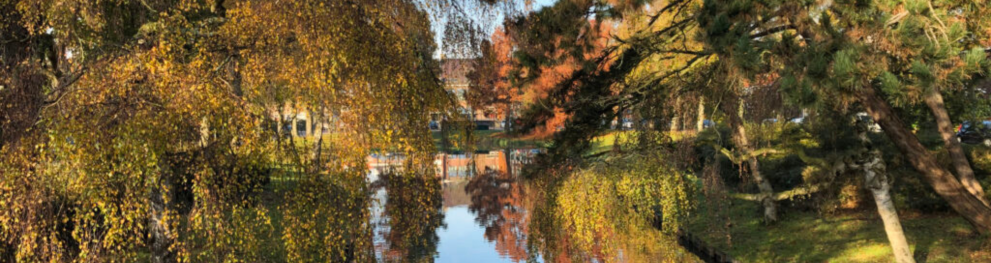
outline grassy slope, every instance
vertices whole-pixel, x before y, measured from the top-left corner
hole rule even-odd
[[[613,130],[607,132],[592,139],[591,146],[588,152],[591,155],[613,150],[614,145],[618,136],[621,142],[632,139],[631,137],[638,135],[633,131],[619,131]],[[686,132],[677,132],[671,135],[670,134],[671,140],[676,141],[681,139],[691,133],[691,130]]]
[[[741,262],[893,262],[892,254],[882,223],[873,206],[856,211],[846,211],[828,215],[782,207],[780,222],[770,226],[762,224],[759,203],[749,201],[735,200],[718,216],[700,200],[700,206],[688,225],[689,231],[703,238],[709,244],[728,253]],[[991,262],[991,237],[978,235],[965,220],[951,212],[933,213],[900,210],[900,219],[917,262]],[[979,173],[991,173],[991,149],[982,146],[964,145],[971,156],[972,164]],[[932,135],[927,141],[931,148],[941,148],[941,139]],[[728,242],[726,232],[727,216],[732,224]],[[991,186],[991,177],[985,177],[984,186]]]
[[[837,215],[821,216],[813,212],[786,211],[778,224],[767,226],[761,223],[758,206],[755,202],[735,201],[727,210],[732,225],[730,232],[732,246],[727,242],[725,217],[718,219],[704,206],[699,209],[689,226],[689,230],[705,239],[707,243],[728,253],[741,262],[891,262],[892,255],[880,218],[871,210],[844,213]],[[902,219],[903,226],[918,262],[991,262],[991,241],[985,236],[978,236],[963,219],[954,215],[909,215],[903,212]]]

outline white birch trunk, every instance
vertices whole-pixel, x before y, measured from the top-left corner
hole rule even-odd
[[[872,193],[879,213],[882,219],[887,236],[892,248],[896,262],[903,263],[914,263],[915,261],[906,238],[890,193],[890,186],[886,173],[886,169],[880,151],[874,150],[868,153],[868,160],[863,166],[866,185]]]
[[[897,212],[890,194],[890,184],[887,175],[886,167],[880,150],[872,149],[870,140],[867,136],[866,128],[860,122],[859,132],[858,136],[864,146],[864,151],[861,159],[864,163],[859,167],[863,169],[865,180],[865,185],[871,192],[873,196],[880,216],[881,216],[887,237],[892,248],[896,262],[903,263],[914,263],[915,261],[901,225]]]

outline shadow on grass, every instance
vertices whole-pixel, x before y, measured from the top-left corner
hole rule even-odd
[[[715,220],[702,213],[696,215],[689,226],[690,231],[742,262],[885,262],[891,260],[892,254],[881,220],[867,210],[839,215],[821,216],[813,212],[784,211],[778,223],[773,225],[764,225],[761,220],[760,209],[756,203],[735,201],[727,207],[733,227],[730,231],[732,240],[732,248],[726,243],[726,234],[710,226],[725,225],[724,220]],[[988,245],[986,240],[977,238],[965,221],[955,215],[928,215],[913,217],[902,217],[902,223],[918,262],[989,262],[991,258],[980,251]]]
[[[917,263],[924,263],[928,262],[928,257],[930,253],[930,248],[932,244],[932,239],[923,239],[918,242],[915,249],[913,256]]]

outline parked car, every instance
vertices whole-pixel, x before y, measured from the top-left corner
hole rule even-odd
[[[961,124],[958,128],[957,137],[960,142],[970,144],[975,144],[982,143],[991,147],[991,120],[986,120],[976,124],[966,121]]]
[[[633,127],[633,121],[629,119],[625,119],[625,117],[622,122],[622,128],[625,130],[631,130]]]
[[[715,125],[715,122],[711,120],[707,119],[706,119],[704,120],[703,121],[703,129],[708,128],[709,128]]]

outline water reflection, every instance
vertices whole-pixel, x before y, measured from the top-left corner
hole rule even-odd
[[[503,149],[505,150],[474,153],[458,153],[454,154],[440,153],[435,156],[435,164],[438,176],[443,179],[448,180],[467,180],[477,175],[492,172],[498,172],[512,174],[518,174],[522,166],[530,161],[541,150],[533,149]]]
[[[598,218],[594,215],[575,217],[561,214],[560,199],[581,200],[582,193],[562,192],[553,181],[519,181],[521,167],[529,163],[538,150],[524,149],[508,149],[498,151],[469,154],[436,154],[435,161],[435,176],[401,176],[402,171],[395,169],[404,160],[401,155],[369,155],[370,179],[376,192],[377,205],[372,207],[372,215],[376,228],[375,246],[377,260],[389,262],[681,262],[698,261],[679,247],[674,240],[640,221],[618,221],[615,217],[605,216]],[[591,227],[592,231],[571,229],[577,225],[573,220],[586,220],[583,225]]]
[[[432,262],[436,254],[439,238],[436,231],[444,225],[444,215],[441,211],[442,205],[442,199],[440,182],[438,178],[407,173],[399,170],[387,170],[377,174],[377,180],[373,184],[373,188],[377,188],[376,199],[380,205],[380,209],[373,209],[377,230],[375,246],[377,259],[384,262]]]
[[[517,182],[511,174],[496,170],[490,170],[490,172],[474,177],[463,190],[470,195],[471,202],[468,209],[477,216],[475,221],[485,229],[484,234],[486,240],[495,243],[497,252],[502,256],[517,262],[530,258],[526,250],[529,219],[526,206],[526,190],[521,183]]]

